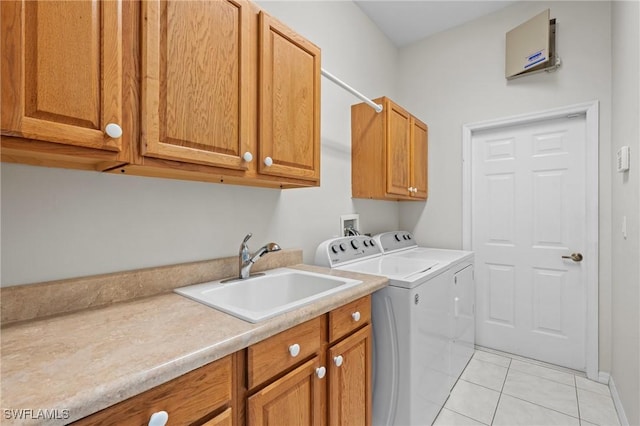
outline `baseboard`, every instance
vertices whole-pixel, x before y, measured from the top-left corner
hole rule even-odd
[[[609,386],[612,397],[621,425],[622,426],[629,426],[629,422],[624,411],[615,383],[613,377],[609,377]],[[600,372],[601,378],[603,374],[609,375],[607,373],[601,373]]]
[[[610,380],[610,374],[607,372],[599,371],[598,381],[603,384],[608,385]]]

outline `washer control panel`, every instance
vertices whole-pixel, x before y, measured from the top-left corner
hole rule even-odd
[[[381,255],[382,251],[377,241],[371,237],[362,235],[358,236],[352,236],[335,238],[321,243],[317,248],[315,261],[316,265],[332,267],[342,264],[375,256]]]
[[[397,250],[414,247],[418,247],[411,233],[406,231],[392,231],[379,234],[374,237],[384,253],[391,252]]]

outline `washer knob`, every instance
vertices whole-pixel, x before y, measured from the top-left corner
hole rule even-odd
[[[401,241],[401,238],[399,234],[395,234],[395,240],[399,242]]]
[[[359,244],[357,240],[356,241],[355,239],[351,241],[351,246],[354,248],[352,249],[357,249],[359,248]]]
[[[346,245],[344,243],[340,243],[339,247],[341,251],[344,251],[342,252],[346,251]]]
[[[337,254],[339,250],[339,247],[336,245],[332,245],[331,247],[331,251],[335,254]]]
[[[372,247],[375,246],[375,240],[371,239],[370,238],[369,243]]]

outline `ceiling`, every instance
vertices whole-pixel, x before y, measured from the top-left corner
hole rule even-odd
[[[385,34],[397,47],[402,47],[441,31],[451,28],[501,9],[514,3],[516,1],[498,1],[468,0],[464,1],[448,0],[435,1],[431,0],[396,1],[386,0],[354,0],[357,5]]]

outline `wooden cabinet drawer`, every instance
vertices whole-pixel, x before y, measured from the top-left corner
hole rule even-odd
[[[329,341],[333,342],[345,336],[351,332],[370,322],[371,318],[371,296],[369,295],[354,301],[334,310],[329,313]]]
[[[78,421],[73,425],[138,425],[147,424],[152,414],[159,411],[166,411],[169,415],[169,425],[192,424],[213,411],[231,402],[232,386],[232,356],[230,355],[147,391]]]
[[[278,374],[293,366],[319,350],[321,345],[321,337],[322,317],[318,317],[287,330],[249,347],[247,355],[248,359],[248,388],[251,389]],[[294,345],[299,345],[299,352],[294,356],[290,351]]]

